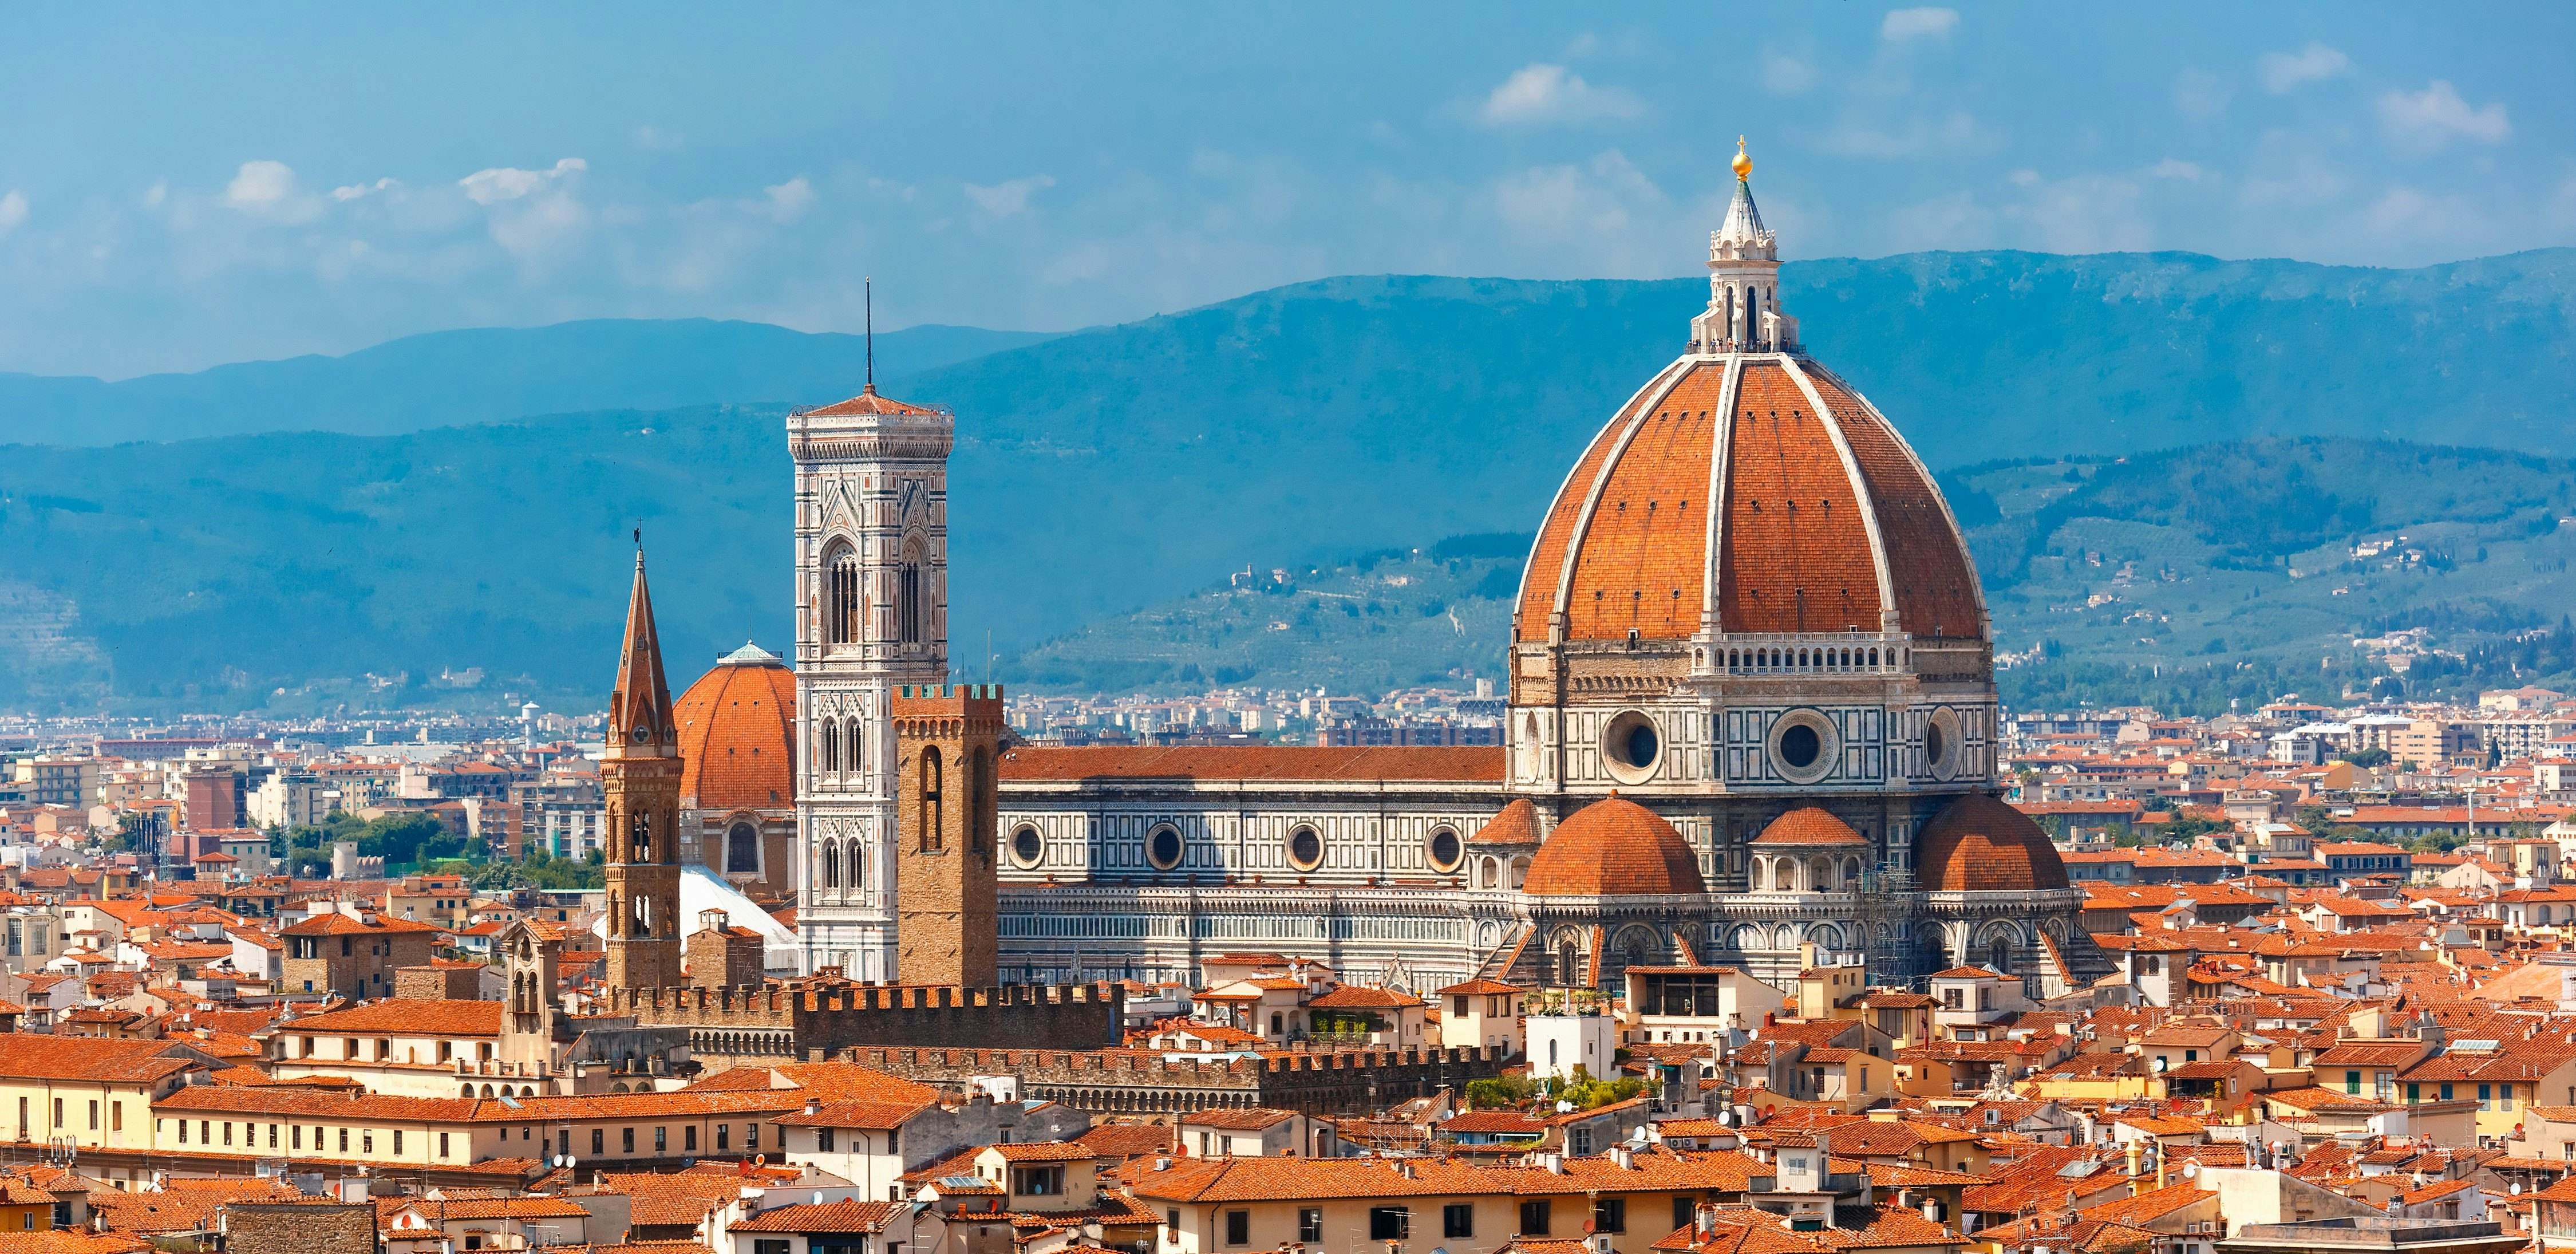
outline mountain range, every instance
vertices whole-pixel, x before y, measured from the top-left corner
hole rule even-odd
[[[643,520],[675,675],[691,674],[748,634],[776,648],[786,629],[788,468],[779,422],[786,406],[855,392],[851,337],[809,336],[750,323],[600,323],[415,337],[356,354],[110,383],[0,377],[0,472],[0,702],[297,706],[437,699],[440,686],[589,700],[606,685],[632,525]],[[1313,563],[1438,536],[1530,530],[1585,440],[1633,388],[1680,349],[1705,283],[1369,277],[1302,283],[1175,315],[1050,337],[941,327],[878,337],[880,390],[957,409],[961,436],[951,467],[953,657],[969,676],[1044,644],[1223,581],[1229,571]],[[2257,437],[2362,437],[2576,455],[2570,329],[2576,250],[2550,250],[2399,272],[2173,255],[1928,254],[1786,265],[1783,297],[1816,357],[1868,393],[1935,467],[2123,456]],[[2475,488],[2480,463],[2446,486],[2400,476],[2372,488],[2402,517],[2409,493]],[[2230,484],[2229,504],[2262,510],[2273,484]]]

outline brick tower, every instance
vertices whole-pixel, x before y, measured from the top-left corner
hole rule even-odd
[[[896,689],[891,704],[898,758],[897,831],[895,835],[897,979],[904,984],[981,987],[997,984],[996,866],[998,821],[996,776],[1005,724],[1000,685],[903,685]]]
[[[681,985],[681,944],[679,927],[678,802],[683,765],[647,584],[643,556],[639,548],[618,680],[609,707],[601,780],[606,809],[607,866],[605,877],[607,924],[605,981],[609,988],[663,988]]]

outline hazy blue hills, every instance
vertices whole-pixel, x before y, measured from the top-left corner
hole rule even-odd
[[[211,391],[193,405],[280,433],[118,447],[9,449],[0,475],[0,701],[361,702],[340,687],[277,695],[310,679],[403,675],[410,689],[364,699],[419,699],[424,678],[473,668],[550,694],[605,689],[632,518],[646,518],[675,672],[691,673],[748,633],[774,645],[786,635],[789,479],[777,403],[653,409],[654,401],[738,380],[745,403],[832,400],[854,389],[853,341],[740,324],[678,322],[422,336],[366,353],[173,377]],[[952,404],[961,416],[951,493],[956,664],[980,675],[987,631],[1005,657],[1222,582],[1227,571],[1288,566],[1449,535],[1530,531],[1582,445],[1621,399],[1679,349],[1703,283],[1376,278],[1305,283],[1175,315],[966,355],[989,333],[944,329],[907,364],[881,335],[879,376],[894,395]],[[2576,454],[2568,325],[2576,252],[2556,250],[2401,272],[2157,255],[1936,254],[1790,265],[1785,299],[1817,356],[1867,391],[1936,465],[2119,454],[2257,436],[2375,436]],[[2413,516],[2418,493],[2474,493],[2493,467],[2462,462],[2378,482],[2368,523]],[[2201,498],[2231,510],[2265,510],[2283,494],[2259,466]],[[383,400],[405,390],[460,400],[451,420],[555,414],[387,434],[319,434],[334,425],[374,432],[436,420],[437,403]],[[598,337],[616,351],[548,350],[546,337]],[[291,367],[308,382],[231,385]]]
[[[2418,696],[2469,696],[2483,686],[2576,681],[2576,647],[2566,617],[2576,598],[2576,463],[2485,450],[2315,438],[2203,445],[2137,457],[2019,460],[1954,471],[1950,496],[1968,529],[2006,660],[2000,680],[2008,702],[2040,706],[2147,701],[2169,710],[2219,712],[2231,697],[2257,703],[2290,691],[2331,698],[2350,688]],[[1529,535],[1460,536],[1220,582],[1128,614],[1110,615],[1005,660],[999,670],[1025,685],[1074,690],[1192,689],[1229,682],[1375,693],[1418,683],[1456,685],[1470,673],[1498,677]],[[2352,639],[2404,628],[2430,633],[2402,674]]]
[[[0,442],[78,445],[298,430],[385,434],[551,413],[738,402],[820,403],[854,393],[865,373],[864,336],[808,333],[752,322],[685,319],[580,321],[527,329],[471,329],[409,336],[340,357],[313,356],[226,365],[196,373],[147,375],[119,381],[0,373]],[[1050,338],[1044,334],[926,324],[877,336],[878,375],[883,380]]]

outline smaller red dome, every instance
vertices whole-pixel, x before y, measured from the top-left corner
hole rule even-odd
[[[786,809],[794,805],[793,726],[795,696],[793,671],[780,659],[749,644],[722,659],[673,703],[683,762],[681,793],[684,806],[712,811]]]
[[[1830,812],[1818,806],[1805,806],[1790,810],[1766,826],[1752,843],[1758,845],[1822,846],[1827,845],[1868,845],[1867,839]]]
[[[1950,803],[1922,831],[1915,842],[1917,888],[1928,891],[2025,891],[2068,888],[2070,884],[2063,862],[2044,830],[2028,816],[1993,796],[1971,792]]]
[[[1513,845],[1531,845],[1540,843],[1535,807],[1528,798],[1514,799],[1469,839],[1470,844]]]
[[[1703,894],[1706,890],[1693,852],[1674,827],[1651,811],[1614,793],[1572,814],[1551,831],[1532,861],[1522,891],[1536,895],[1585,896]]]

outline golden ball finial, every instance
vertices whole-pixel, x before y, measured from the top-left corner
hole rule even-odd
[[[1745,138],[1739,135],[1739,149],[1732,162],[1732,167],[1740,180],[1747,179],[1752,168],[1752,162],[1745,150]]]

